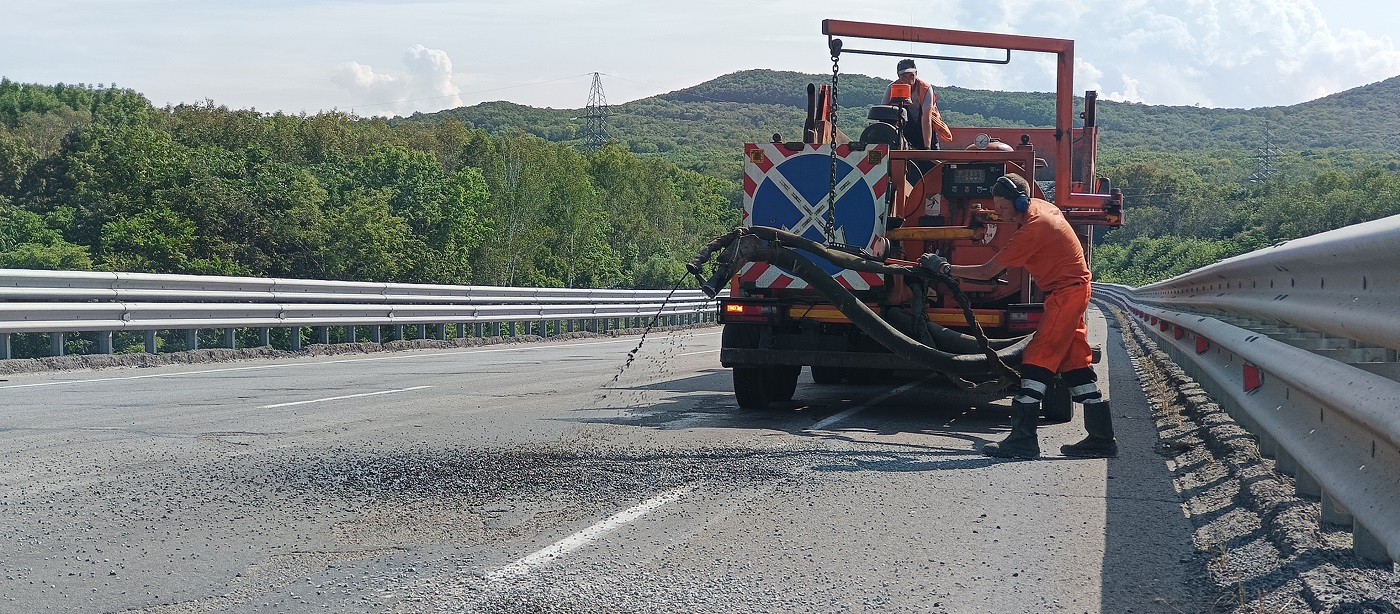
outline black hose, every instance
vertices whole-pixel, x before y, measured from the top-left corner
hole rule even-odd
[[[1019,364],[1021,354],[1029,341],[1027,337],[995,352],[996,364],[983,354],[955,354],[932,348],[906,336],[872,311],[857,297],[809,260],[790,249],[779,245],[768,245],[753,250],[750,255],[752,260],[766,261],[786,269],[809,284],[876,341],[896,355],[946,374],[965,377],[999,376],[998,385],[1006,385],[1015,381],[1006,377],[1015,375],[1004,370],[1002,365]]]
[[[930,344],[942,350],[954,353],[980,353],[982,349],[977,338],[942,326],[936,323],[923,321]],[[884,318],[899,329],[910,330],[915,329],[915,316],[904,309],[892,308],[885,311]],[[1008,339],[989,339],[989,346],[998,350],[1014,345],[1026,337],[1022,336]]]

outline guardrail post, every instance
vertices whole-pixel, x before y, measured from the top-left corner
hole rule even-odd
[[[153,354],[157,354],[159,349],[157,335],[157,331],[153,330],[145,330],[143,332],[145,348],[146,353]]]
[[[1298,473],[1298,464],[1295,458],[1285,450],[1281,449],[1276,450],[1275,467],[1276,473],[1293,476]]]
[[[405,339],[405,325],[399,324],[394,325],[394,340],[400,341]]]
[[[329,327],[325,326],[314,327],[314,342],[321,344],[329,344]]]
[[[465,338],[467,335],[466,331],[469,325],[462,322],[456,323],[455,337],[459,339]]]
[[[291,351],[299,351],[303,349],[301,337],[301,327],[297,326],[289,328],[290,346]]]
[[[1300,467],[1296,472],[1295,481],[1295,490],[1298,495],[1312,497],[1319,497],[1322,491],[1319,482],[1309,473]]]
[[[189,329],[185,331],[184,330],[186,350],[191,351],[198,349],[198,329]]]
[[[108,355],[113,353],[113,331],[99,331],[96,333],[97,341],[97,352],[101,354]]]
[[[1278,445],[1275,439],[1266,432],[1261,431],[1257,434],[1258,442],[1258,448],[1261,456],[1267,458],[1275,458],[1278,450]]]
[[[225,328],[223,336],[223,346],[229,349],[236,349],[236,328]]]
[[[60,333],[50,333],[50,356],[64,356],[64,333],[58,332]]]
[[[435,339],[441,341],[446,340],[446,328],[447,324],[443,323],[439,323],[431,326],[435,326]],[[430,325],[424,325],[425,327]]]
[[[377,344],[382,343],[382,326],[376,324],[370,328],[370,341]]]
[[[1324,491],[1321,495],[1321,521],[1326,524],[1330,524],[1349,527],[1353,525],[1354,520],[1351,514],[1332,497],[1330,493]]]
[[[7,360],[13,358],[12,349],[11,333],[0,333],[0,360]]]
[[[1380,563],[1392,562],[1384,544],[1372,533],[1357,521],[1353,526],[1353,551],[1359,557],[1369,561]]]
[[[357,342],[356,332],[356,326],[352,325],[348,325],[345,327],[346,335],[346,343],[352,344]]]
[[[262,327],[258,329],[259,347],[268,347],[271,345],[270,332],[270,328],[266,327]]]

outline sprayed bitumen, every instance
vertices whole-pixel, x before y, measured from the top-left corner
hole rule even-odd
[[[674,294],[685,280],[686,276],[682,275],[675,283],[655,314],[650,319],[645,327],[637,344],[627,355],[624,362],[612,379],[604,388],[610,388],[615,385],[623,374],[632,364],[646,341],[648,335],[658,322],[662,313]],[[607,398],[605,393],[602,398]]]

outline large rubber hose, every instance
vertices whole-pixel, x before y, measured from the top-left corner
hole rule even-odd
[[[906,336],[871,310],[867,305],[811,261],[784,246],[773,244],[758,246],[742,237],[735,245],[747,248],[737,250],[733,254],[746,256],[743,261],[730,260],[729,265],[736,270],[745,261],[755,260],[768,262],[786,269],[805,281],[873,339],[896,355],[942,373],[963,377],[996,377],[998,385],[1008,385],[1015,382],[1014,374],[1008,373],[984,354],[955,354],[930,347]],[[997,351],[996,356],[1004,365],[1019,364],[1021,355],[1030,338],[1026,337]]]
[[[944,351],[960,354],[983,352],[976,337],[953,330],[932,322],[925,322],[925,327],[934,347]],[[885,311],[884,318],[900,330],[911,330],[914,325],[914,316],[903,309],[896,308]],[[989,344],[993,349],[1000,350],[1014,345],[1026,338],[1022,336],[1008,339],[989,339]]]

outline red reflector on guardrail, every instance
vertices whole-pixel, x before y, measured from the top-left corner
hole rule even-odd
[[[1209,340],[1203,337],[1196,337],[1196,354],[1202,354],[1209,350],[1210,344]]]
[[[1155,315],[1150,318],[1150,324],[1153,325],[1157,325],[1158,323],[1158,319]]]
[[[1167,321],[1163,320],[1160,323],[1159,329],[1165,333],[1171,325]]]
[[[1185,330],[1179,326],[1175,326],[1173,333],[1175,339],[1182,339],[1185,334]]]
[[[1257,367],[1248,363],[1243,364],[1243,384],[1245,392],[1252,392],[1262,386],[1263,375],[1261,370]]]

